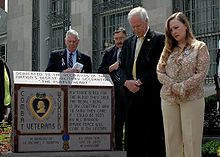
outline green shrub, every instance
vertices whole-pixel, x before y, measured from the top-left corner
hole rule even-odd
[[[0,123],[0,156],[4,153],[8,153],[12,151],[11,138],[11,132],[12,134],[11,130],[12,129],[10,124],[9,126],[7,123]]]
[[[211,154],[215,155],[219,155],[218,154],[220,147],[220,141],[218,140],[212,140],[210,141],[209,141],[203,144],[202,146],[202,150],[203,154],[208,154],[206,155],[210,154],[211,156]]]

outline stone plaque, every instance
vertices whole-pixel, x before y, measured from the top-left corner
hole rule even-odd
[[[19,148],[18,148],[20,152],[39,152],[46,151],[44,152],[51,151],[63,151],[63,147],[65,147],[67,143],[61,139],[64,138],[60,135],[53,135],[47,134],[49,135],[20,135],[18,139],[19,143],[18,144]],[[96,135],[90,135],[82,134],[84,135],[78,134],[71,134],[69,139],[68,146],[69,146],[68,151],[72,151],[76,150],[77,151],[82,150],[80,151],[87,150],[109,150],[111,146],[110,145],[111,141],[110,140],[110,135],[102,135],[98,134]]]
[[[111,132],[112,128],[112,124],[111,111],[112,110],[111,105],[107,105],[112,103],[111,102],[111,89],[107,89],[85,88],[74,87],[69,89],[68,100],[69,100],[68,113],[68,118],[69,116],[68,123],[68,132],[71,133],[95,133],[99,132],[100,133]]]
[[[113,143],[112,143],[114,135],[113,130],[114,96],[113,98],[114,87],[109,75],[97,74],[86,74],[80,73],[72,74],[45,72],[19,71],[14,71],[14,106],[13,110],[14,120],[13,129],[15,134],[14,139],[14,153],[21,152],[57,152],[80,151],[94,151],[113,150]]]
[[[90,152],[86,151],[86,152],[54,152],[48,152],[30,153],[14,153],[4,154],[1,156],[6,157],[127,157],[127,153],[123,151],[91,151]]]
[[[53,135],[47,134],[49,135],[20,135],[18,139],[19,143],[18,142],[19,152],[32,152],[49,151],[47,150],[54,151],[61,151],[63,150],[62,145],[63,147],[62,136],[58,135]]]
[[[64,99],[64,95],[63,90],[62,92],[60,88],[53,88],[53,91],[49,88],[24,87],[22,87],[17,91],[18,95],[18,101],[17,120],[18,124],[17,129],[20,133],[61,133],[62,130],[63,132],[63,119],[64,115],[63,110]]]
[[[101,74],[77,73],[68,73],[48,72],[43,72],[25,71],[13,71],[14,77],[15,82],[16,80],[16,84],[26,84],[45,85],[75,85],[98,86],[107,86],[112,87],[113,85],[113,83],[109,75],[105,74]]]

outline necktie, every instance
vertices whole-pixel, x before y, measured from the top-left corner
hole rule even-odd
[[[72,58],[73,54],[71,53],[70,52],[69,57],[68,67],[71,68],[73,67],[73,56]]]
[[[116,71],[113,71],[113,82],[117,84],[121,83],[120,82],[120,79],[118,70],[114,70]],[[116,58],[117,56],[117,61],[120,62],[119,57],[121,49],[118,49],[115,55]]]
[[[135,81],[136,79],[136,63],[141,47],[144,40],[144,37],[140,37],[140,41],[138,45],[136,46],[138,46],[135,52],[135,56],[133,65],[132,74]]]
[[[120,58],[119,58],[121,50],[122,49],[118,49],[117,54],[117,60],[118,62]]]

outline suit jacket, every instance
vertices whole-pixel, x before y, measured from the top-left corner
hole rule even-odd
[[[113,79],[114,84],[118,84],[118,82],[116,82],[114,78],[116,74],[117,71],[115,70],[110,73],[109,72],[109,66],[116,62],[117,60],[117,50],[118,50],[116,46],[114,46],[116,45],[112,46],[104,50],[104,56],[103,56],[101,64],[100,64],[98,69],[98,73],[106,74],[110,74],[112,81]]]
[[[45,71],[48,72],[61,72],[66,69],[67,69],[67,50],[65,49],[63,50],[53,51],[50,56],[49,62],[47,67]],[[91,57],[77,50],[76,53],[77,53],[77,57],[76,61],[84,65],[82,71],[82,72],[87,73],[91,73],[92,71],[92,66]]]
[[[157,79],[156,68],[158,62],[162,51],[164,46],[164,38],[165,38],[163,34],[149,29],[146,35],[143,43],[140,50],[136,63],[136,75],[137,79],[140,79],[143,84],[141,86],[141,90],[150,95],[154,95],[155,92],[158,95],[161,85]],[[137,38],[135,34],[124,41],[120,57],[121,58],[120,73],[120,77],[123,85],[126,80],[133,80],[132,72],[134,60],[135,50]]]

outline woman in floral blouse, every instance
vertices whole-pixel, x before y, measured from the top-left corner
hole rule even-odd
[[[204,113],[205,103],[204,98],[203,83],[209,68],[209,54],[207,46],[204,42],[196,40],[191,31],[190,30],[190,26],[186,16],[181,11],[173,14],[167,19],[165,27],[165,46],[161,55],[157,68],[158,79],[163,85],[161,89],[162,109],[165,133],[166,151],[166,157],[201,157],[201,149],[203,130]]]

